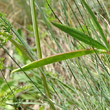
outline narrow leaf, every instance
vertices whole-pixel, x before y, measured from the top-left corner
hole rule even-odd
[[[85,55],[94,53],[95,52],[101,53],[102,52],[104,53],[106,51],[101,51],[97,50],[94,51],[93,49],[82,49],[84,50],[70,51],[72,52],[63,53],[55,55],[41,59],[30,63],[31,64],[28,64],[22,67],[22,69],[18,68],[20,69],[16,69],[12,71],[12,73],[22,71],[22,70],[25,71],[36,68],[41,67],[45,65],[57,62],[64,60],[73,58],[78,57]]]
[[[14,46],[19,49],[22,53],[23,54],[26,56],[28,57],[26,58],[29,58],[32,62],[33,60],[33,59],[28,52],[24,46],[20,44],[16,41],[12,39],[10,39],[10,42],[14,44],[12,45],[16,45]]]
[[[93,47],[94,48],[102,49],[106,49],[107,48],[100,43],[87,35],[86,34],[75,29],[62,24],[54,23],[52,21],[52,24],[61,30],[68,34],[76,39],[81,41]]]
[[[86,0],[81,0],[88,12],[91,17],[94,24],[102,37],[102,39],[103,39],[105,44],[107,47],[108,49],[109,47],[107,40],[101,27],[97,20],[97,19],[88,5],[85,1]]]

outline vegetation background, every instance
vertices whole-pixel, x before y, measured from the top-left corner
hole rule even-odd
[[[53,109],[60,110],[110,110],[110,58],[109,54],[110,48],[110,7],[110,0],[41,0],[0,0],[0,65],[0,110],[49,110]],[[31,62],[36,61],[40,61],[38,56],[39,52],[36,46],[36,40],[34,30],[32,15],[32,9],[30,1],[34,1],[36,10],[37,17],[36,19],[38,24],[37,28],[40,39],[40,43],[42,54],[42,59],[40,65],[41,68],[36,68],[39,62],[35,62],[33,65]],[[27,64],[28,65],[27,69],[21,69],[22,66]],[[20,68],[20,72],[16,72],[15,68]],[[62,55],[57,57],[51,55]],[[48,56],[52,56],[50,60]],[[90,55],[84,56],[86,54]],[[94,52],[94,48],[96,49]],[[46,60],[43,58],[47,58]]]

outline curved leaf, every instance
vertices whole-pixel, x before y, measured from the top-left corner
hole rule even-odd
[[[106,51],[105,50],[101,51],[103,50],[98,51],[100,50],[86,49],[82,49],[84,50],[70,51],[72,52],[63,53],[55,55],[41,59],[30,63],[31,64],[28,64],[22,67],[22,69],[19,68],[12,71],[12,73],[22,71],[22,70],[25,71],[36,68],[41,67],[45,65],[57,62],[64,60],[73,58],[78,57],[85,55],[95,53],[93,52],[101,53],[105,53]]]
[[[54,23],[52,21],[52,24],[61,30],[68,34],[76,39],[81,41],[87,44],[92,46],[94,48],[102,49],[106,49],[106,47],[97,41],[85,34],[75,29],[62,24]]]

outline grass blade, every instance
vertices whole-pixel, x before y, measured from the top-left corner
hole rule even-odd
[[[45,65],[57,62],[64,60],[73,58],[78,57],[85,55],[91,54],[95,52],[100,53],[105,53],[107,52],[103,50],[101,51],[102,50],[98,51],[100,50],[88,49],[84,49],[82,50],[78,50],[65,53],[63,53],[55,55],[41,59],[33,62],[22,67],[22,70],[20,68],[18,69],[13,70],[12,73],[21,71],[23,71],[21,70],[25,71],[36,68],[41,67]]]
[[[52,24],[61,30],[70,35],[76,39],[81,41],[87,44],[92,46],[93,47],[100,49],[106,49],[106,47],[102,45],[102,44],[97,41],[93,39],[87,35],[73,28],[69,27],[68,26],[56,23],[51,22],[53,23]]]
[[[104,42],[107,48],[109,48],[109,46],[107,40],[101,27],[97,20],[97,19],[88,5],[85,1],[86,0],[81,0],[88,12],[91,17],[92,20],[100,34],[101,35]]]
[[[31,60],[29,61],[33,61],[33,59],[28,53],[26,48],[22,45],[16,41],[12,39],[10,39],[10,42],[17,48],[23,53],[21,54],[25,54],[25,56],[29,59]]]

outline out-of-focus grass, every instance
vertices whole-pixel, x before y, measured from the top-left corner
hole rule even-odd
[[[109,66],[110,66],[109,61],[109,55],[100,55],[94,54],[96,55],[87,56],[80,58],[73,59],[64,61],[46,66],[46,71],[45,71],[48,81],[49,86],[51,90],[51,94],[53,95],[53,99],[56,104],[60,109],[71,110],[77,109],[84,110],[93,110],[110,109],[109,98],[110,94],[109,93],[109,75],[108,75],[110,71]],[[87,46],[85,44],[81,43],[55,28],[50,26],[50,21],[59,22],[54,16],[47,4],[46,1],[39,2],[36,0],[36,6],[38,14],[38,21],[39,29],[41,40],[41,44],[43,55],[43,57],[49,56],[53,54],[64,52],[72,50],[82,49]],[[90,18],[80,2],[76,0],[75,2],[71,0],[67,2],[67,0],[60,1],[54,0],[48,0],[48,2],[55,13],[62,23],[75,28],[78,30],[87,34],[91,34],[93,38],[101,41],[99,34],[91,21],[91,18]],[[25,27],[24,35],[28,42],[31,42],[33,50],[36,51],[36,48],[34,48],[34,40],[33,36],[31,23],[30,10],[28,1],[24,0],[10,0],[10,2],[7,0],[0,0],[1,8],[2,11],[7,14],[9,20],[14,24],[18,24]],[[38,90],[33,87],[25,76],[21,73],[14,73],[13,78],[19,85],[24,87],[25,83],[27,88],[20,88],[15,92],[22,103],[24,107],[28,105],[32,108],[36,109],[35,105],[41,105],[41,107],[46,106],[48,107],[43,98]],[[88,1],[89,5],[94,12],[106,35],[109,37],[108,23],[107,25],[103,18],[107,19],[106,11],[102,11],[102,10],[97,1],[93,0],[90,4],[89,0]],[[37,70],[34,71],[29,71],[28,74],[34,81],[43,92],[42,83]],[[23,57],[18,49],[17,51],[12,51],[14,52],[14,56],[19,63],[23,64],[29,62],[24,56],[24,60]],[[28,101],[32,100],[31,105]],[[21,35],[23,35],[21,27]],[[27,104],[25,104],[25,100],[27,100]],[[6,99],[7,100],[9,99],[8,95]],[[7,94],[10,93],[8,89]],[[101,5],[104,5],[101,1]],[[25,92],[19,92],[20,90]],[[27,92],[25,90],[28,88]],[[18,87],[18,85],[13,85],[16,86]],[[108,6],[108,4],[104,6]],[[102,15],[103,17],[99,16]]]
[[[23,25],[24,25],[31,22],[31,17],[29,4],[27,0],[9,0],[11,1],[7,0],[0,0],[0,4],[1,8],[0,6],[0,11],[6,13],[7,16],[9,20],[13,23],[15,23],[12,21],[17,21],[15,22]]]

